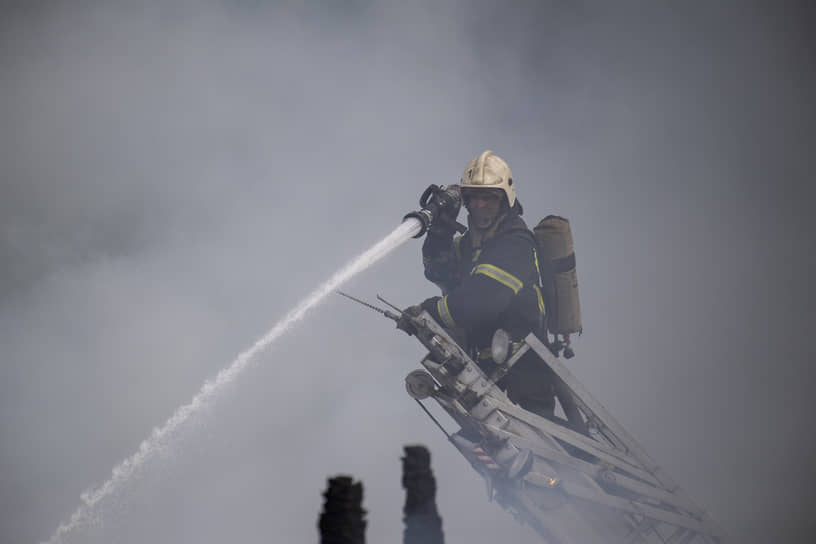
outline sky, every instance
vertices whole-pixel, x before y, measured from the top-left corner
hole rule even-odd
[[[553,212],[570,219],[575,241],[584,329],[568,367],[673,478],[739,542],[811,542],[816,532],[816,440],[812,433],[814,275],[813,198],[816,45],[809,36],[815,10],[806,2],[758,2],[366,1],[149,1],[130,3],[85,1],[5,2],[0,22],[0,542],[42,542],[78,507],[81,492],[99,485],[150,433],[336,269],[393,230],[429,183],[456,183],[466,162],[488,148],[509,162],[528,225]],[[344,472],[364,482],[369,542],[400,541],[401,527],[400,457],[404,443],[429,447],[439,490],[437,500],[448,541],[538,543],[537,535],[486,499],[484,484],[404,391],[404,376],[419,365],[423,348],[373,313],[334,296],[268,349],[123,490],[101,505],[98,523],[69,535],[65,542],[185,542],[272,541],[313,542],[326,478]],[[422,276],[420,241],[411,240],[348,284],[346,290],[372,301],[378,292],[403,307],[437,293]]]

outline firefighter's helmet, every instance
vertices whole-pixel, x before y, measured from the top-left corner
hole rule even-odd
[[[464,197],[464,192],[471,189],[499,189],[503,191],[511,208],[514,206],[516,199],[511,170],[506,162],[488,149],[469,162],[463,173],[460,183]]]

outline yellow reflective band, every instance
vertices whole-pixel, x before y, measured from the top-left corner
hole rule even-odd
[[[472,259],[472,262],[476,262],[478,259],[482,251],[482,249],[476,249],[474,252]]]
[[[539,263],[537,256],[537,251],[534,247],[533,249],[533,253],[535,266],[540,280],[541,274],[540,270]]]
[[[437,311],[444,325],[449,328],[455,328],[456,324],[451,315],[448,307],[447,300],[447,295],[440,299],[437,303]]]
[[[538,302],[539,311],[541,314],[545,313],[545,306],[541,291],[538,285],[534,285],[534,290],[535,290]]]
[[[516,295],[522,288],[524,283],[511,274],[491,264],[480,264],[473,268],[473,274],[482,274],[487,276],[510,288]]]

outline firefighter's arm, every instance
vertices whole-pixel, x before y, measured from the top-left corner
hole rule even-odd
[[[423,302],[421,306],[446,327],[459,327],[467,329],[492,321],[506,309],[516,295],[524,286],[523,278],[531,277],[532,261],[532,243],[525,238],[510,236],[500,244],[483,253],[470,275],[462,279],[454,289],[442,297],[434,297]]]
[[[454,288],[458,280],[457,276],[458,270],[458,253],[452,232],[436,232],[432,229],[424,239],[422,250],[425,278],[439,286],[443,293],[448,293]]]

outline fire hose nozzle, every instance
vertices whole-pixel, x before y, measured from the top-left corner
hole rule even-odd
[[[466,231],[466,227],[455,220],[461,206],[461,193],[458,185],[442,186],[431,184],[423,193],[419,200],[420,210],[408,213],[403,218],[403,222],[409,218],[417,219],[421,225],[420,232],[413,237],[420,238],[426,233],[435,221],[446,224],[460,233]]]
[[[417,219],[421,225],[421,229],[413,238],[421,238],[428,230],[433,220],[433,213],[426,209],[423,209],[418,211],[413,211],[407,214],[403,217],[403,221],[412,218]]]

